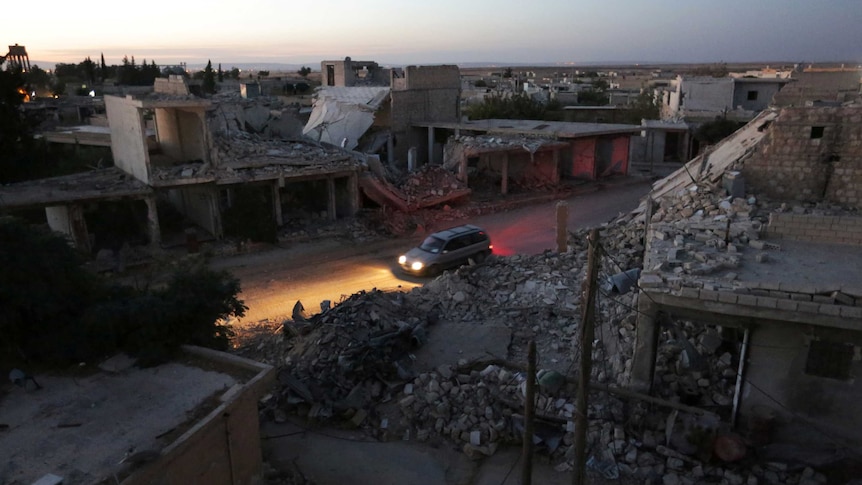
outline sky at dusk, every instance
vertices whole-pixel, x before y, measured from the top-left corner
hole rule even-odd
[[[26,45],[31,61],[77,63],[89,56],[96,61],[103,52],[108,64],[119,64],[124,56],[164,65],[178,63],[274,63],[307,64],[317,69],[321,60],[343,59],[372,60],[382,64],[429,64],[483,62],[518,64],[565,62],[582,63],[687,62],[862,62],[862,0],[638,0],[436,0],[432,2],[409,0],[317,0],[298,2],[281,0],[211,1],[200,2],[153,0],[136,3],[94,0],[85,3],[51,0],[29,22],[22,18],[3,24],[1,43]]]

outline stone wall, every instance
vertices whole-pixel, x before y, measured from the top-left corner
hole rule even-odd
[[[862,107],[808,107],[783,109],[778,118],[767,128],[768,132],[759,147],[745,163],[743,173],[747,181],[761,194],[778,199],[811,202],[827,201],[857,208],[862,207]]]
[[[769,219],[767,232],[770,238],[781,238],[814,242],[844,244],[862,246],[862,217],[846,216],[831,216],[808,214],[771,213]]]

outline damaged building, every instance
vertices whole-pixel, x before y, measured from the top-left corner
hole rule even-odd
[[[862,369],[862,277],[857,269],[862,266],[862,164],[862,107],[845,106],[772,109],[765,111],[746,126],[653,187],[650,200],[642,205],[642,217],[647,221],[644,266],[639,282],[637,333],[632,379],[634,388],[659,392],[670,384],[702,405],[704,400],[721,406],[728,422],[742,425],[767,456],[777,443],[793,446],[798,459],[807,463],[836,461],[858,449],[862,424],[853,410],[862,393],[855,378]],[[657,358],[658,342],[662,333],[674,335],[678,342],[692,335],[696,346],[677,346],[678,361]],[[724,392],[716,396],[701,396],[697,379],[724,380]],[[668,367],[686,368],[686,378],[666,381]],[[722,375],[711,373],[707,364],[714,359],[727,361]]]
[[[733,135],[667,178],[656,182],[641,207],[601,228],[602,258],[588,409],[589,470],[608,479],[629,477],[654,483],[846,483],[858,466],[860,423],[854,411],[860,390],[855,378],[860,370],[862,339],[862,260],[859,206],[862,107],[768,109]],[[262,408],[263,419],[283,422],[292,413],[314,422],[342,420],[376,438],[454,444],[473,460],[494,455],[500,447],[519,443],[523,435],[524,367],[529,341],[535,342],[538,359],[535,444],[560,473],[573,470],[576,405],[570,374],[578,359],[587,245],[585,231],[571,234],[567,252],[494,258],[447,273],[409,292],[358,294],[311,317],[295,315],[272,344],[252,347],[261,360],[279,365],[279,386]],[[826,171],[819,168],[830,156],[837,165]],[[811,127],[824,126],[822,136],[811,138]]]
[[[289,141],[283,138],[297,138],[301,126],[291,124],[289,116],[250,101],[246,105],[194,97],[181,75],[157,80],[152,94],[105,97],[105,107],[110,124],[109,139],[115,167],[2,187],[2,207],[7,210],[45,209],[50,227],[68,235],[76,247],[85,252],[103,249],[117,250],[124,245],[166,246],[192,239],[222,238],[227,236],[252,237],[257,240],[275,240],[278,229],[295,217],[321,217],[329,221],[352,216],[359,208],[358,176],[365,160],[349,151],[305,141]],[[103,144],[107,134],[91,134],[100,138],[92,142]],[[92,234],[87,225],[99,225],[102,230]],[[253,234],[247,233],[249,225],[256,228]],[[110,228],[121,227],[112,234]]]

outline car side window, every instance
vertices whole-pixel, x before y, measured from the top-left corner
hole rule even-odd
[[[448,251],[454,251],[462,248],[467,246],[468,242],[468,238],[464,236],[460,236],[453,239],[447,244],[445,249]]]

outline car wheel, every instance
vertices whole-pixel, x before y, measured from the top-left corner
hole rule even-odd
[[[486,253],[483,251],[476,253],[473,257],[474,262],[477,264],[481,264],[486,258]]]
[[[428,276],[436,276],[440,274],[441,270],[441,268],[437,265],[430,265],[425,271],[425,275]]]

